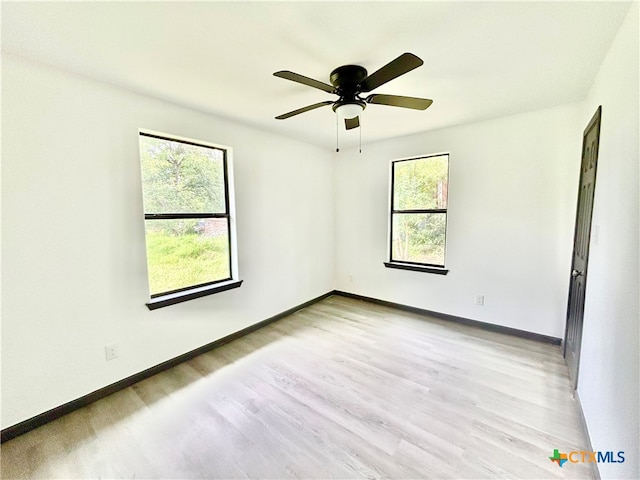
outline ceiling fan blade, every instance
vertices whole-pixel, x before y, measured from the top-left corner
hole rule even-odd
[[[360,125],[358,116],[351,118],[345,118],[345,124],[346,130],[355,129],[353,128],[358,128]]]
[[[399,107],[421,110],[427,109],[434,102],[430,99],[392,95],[378,94],[373,94],[367,97],[366,102],[372,104],[378,104]]]
[[[361,84],[362,87],[361,92],[368,92],[422,65],[423,61],[415,55],[410,53],[404,53],[364,79]]]
[[[323,106],[330,105],[334,102],[331,101],[324,101],[301,108],[275,117],[275,118],[280,120],[282,119],[286,119],[299,114],[318,108]]]
[[[274,76],[286,79],[292,81],[319,89],[329,93],[335,93],[335,88],[330,85],[313,79],[290,71],[283,70],[283,71],[274,72]]]

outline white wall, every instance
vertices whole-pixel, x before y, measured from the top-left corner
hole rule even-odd
[[[337,289],[408,305],[561,338],[564,332],[573,227],[580,157],[580,134],[575,128],[579,105],[568,105],[464,126],[424,133],[364,146],[363,153],[341,152],[337,156],[335,174],[335,244]],[[384,268],[383,261],[387,260],[389,163],[392,159],[450,151],[450,175],[446,267],[451,270],[447,276]],[[485,295],[485,306],[477,307],[474,303],[476,293]]]
[[[137,372],[222,337],[333,289],[332,155],[320,149],[49,68],[4,56],[2,67],[2,286],[2,427],[5,428]],[[150,312],[144,304],[148,300],[137,131],[141,127],[234,147],[240,272],[244,283],[241,288]],[[120,358],[106,363],[103,346],[111,343],[120,344]]]
[[[586,292],[585,310],[578,391],[587,421],[593,446],[596,450],[625,450],[627,460],[622,464],[598,464],[603,478],[640,478],[639,454],[640,450],[639,343],[639,198],[638,194],[639,178],[639,78],[638,74],[639,38],[638,30],[639,10],[637,1],[632,7],[602,65],[588,96],[581,118],[581,125],[585,127],[598,106],[602,104],[602,120]],[[598,240],[593,235],[599,230]]]

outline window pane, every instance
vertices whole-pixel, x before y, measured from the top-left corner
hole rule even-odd
[[[140,135],[140,151],[142,166],[143,192],[145,213],[226,213],[224,186],[224,151],[219,149],[197,146],[174,141]]]
[[[394,162],[393,166],[394,172],[394,201],[393,210],[424,209],[447,209],[448,156],[448,154],[432,157]]]
[[[228,218],[207,218],[207,219],[145,220],[150,291],[152,295],[196,285],[230,278],[229,253]]]
[[[404,261],[444,266],[446,218],[446,213],[433,213],[429,214],[392,214],[392,261]]]

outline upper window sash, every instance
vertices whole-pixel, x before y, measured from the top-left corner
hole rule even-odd
[[[395,160],[391,161],[391,206],[392,212],[419,213],[430,213],[430,211],[446,211],[448,204],[448,153],[435,154]],[[436,195],[433,197],[427,197],[420,195],[421,192],[417,191],[418,184],[411,176],[412,171],[410,171],[411,165],[419,161],[438,158],[439,157],[446,157],[447,162],[446,182],[442,185],[434,185]],[[411,190],[413,195],[407,194],[403,196],[396,195],[396,187],[401,183],[405,188]]]
[[[186,179],[191,181],[207,174],[218,172],[217,176],[222,181],[218,189],[222,195],[218,198],[209,198],[205,205],[201,205],[201,199],[206,196],[207,185],[189,185],[189,189],[174,187],[165,183],[161,184],[163,192],[150,191],[145,177],[146,173],[143,168],[143,186],[144,208],[145,215],[151,215],[148,219],[160,218],[159,215],[171,215],[171,218],[202,218],[214,214],[222,214],[229,215],[229,179],[227,155],[227,148],[212,144],[140,130],[139,136],[168,142],[166,149],[180,148],[181,144],[187,147],[181,153],[186,159],[191,155],[197,155],[193,150],[189,151],[189,147],[197,147],[199,154],[205,153],[212,162],[194,162],[191,168],[197,171],[191,172],[191,177]],[[176,163],[174,167],[178,170],[182,167],[182,163]],[[191,194],[185,197],[185,190]],[[161,148],[158,146],[150,146],[150,148]],[[158,152],[159,157],[165,152]],[[149,179],[151,184],[153,179]]]

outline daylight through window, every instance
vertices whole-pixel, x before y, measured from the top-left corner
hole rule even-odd
[[[231,243],[227,149],[185,140],[147,133],[141,131],[139,140],[142,174],[149,286],[152,298],[159,296],[223,282],[232,278]]]
[[[392,187],[391,192],[390,247],[390,261],[419,266],[445,267],[448,178],[448,153],[431,156],[393,161],[391,172]]]

